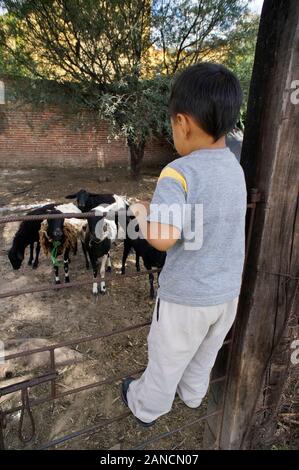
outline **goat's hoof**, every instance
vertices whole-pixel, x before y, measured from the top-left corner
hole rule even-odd
[[[61,281],[59,280],[55,280],[55,285],[60,285],[61,283]]]
[[[141,268],[140,270],[140,266],[137,267],[136,265],[136,271],[139,272],[140,272]]]
[[[34,263],[32,266],[32,269],[35,269],[33,270],[37,269],[38,265],[39,264]]]
[[[65,283],[70,283],[70,278],[68,277],[65,278]]]
[[[125,273],[125,269],[121,269],[121,275],[124,275]]]
[[[109,265],[106,269],[106,272],[111,272],[112,271],[112,267],[110,266]]]
[[[104,281],[102,281],[100,285],[100,291],[101,295],[104,295],[106,292],[106,285]]]
[[[28,262],[28,266],[31,266],[32,264],[32,260],[29,260]]]
[[[98,295],[98,287],[97,283],[94,283],[93,286],[92,291],[93,295],[96,295],[94,296]]]

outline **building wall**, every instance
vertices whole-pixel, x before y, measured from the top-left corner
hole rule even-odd
[[[10,103],[0,104],[0,167],[38,167],[55,166],[78,167],[89,165],[91,167],[124,166],[129,165],[129,150],[124,139],[108,141],[108,126],[106,122],[96,122],[93,114],[85,111],[79,115],[57,107],[41,111],[34,110],[27,106],[26,108]],[[173,159],[173,151],[171,146],[161,139],[154,139],[146,145],[144,164],[149,166],[154,165],[164,165]]]

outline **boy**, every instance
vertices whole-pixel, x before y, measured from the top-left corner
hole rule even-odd
[[[235,75],[222,65],[210,63],[200,63],[184,70],[173,85],[169,104],[174,144],[180,157],[168,165],[161,173],[154,194],[147,220],[139,208],[133,207],[142,231],[151,245],[162,251],[167,251],[166,261],[160,275],[157,299],[148,340],[148,367],[138,380],[129,377],[122,383],[122,399],[143,426],[151,426],[158,417],[170,411],[176,393],[188,407],[197,408],[207,392],[210,373],[219,350],[235,319],[241,283],[245,246],[246,187],[242,169],[235,157],[226,146],[225,137],[237,121],[242,101],[242,94],[239,82]],[[188,213],[192,217],[189,226],[186,221]],[[171,214],[165,208],[174,207]]]

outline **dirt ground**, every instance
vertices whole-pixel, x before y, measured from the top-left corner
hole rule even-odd
[[[121,278],[111,283],[105,296],[94,297],[91,292],[91,285],[79,288],[31,294],[0,300],[0,339],[4,342],[7,352],[12,351],[16,344],[20,347],[36,347],[45,342],[49,344],[122,328],[150,320],[155,302],[149,298],[149,286],[147,277],[126,279]],[[150,200],[155,185],[157,173],[152,170],[144,174],[139,183],[132,182],[124,169],[96,170],[61,169],[25,170],[3,170],[0,175],[0,215],[25,214],[24,206],[46,203],[50,201],[65,202],[64,195],[85,188],[91,191],[118,193],[132,198]],[[66,397],[49,404],[45,404],[32,408],[36,426],[36,436],[31,443],[24,445],[18,439],[19,412],[9,416],[5,434],[6,448],[37,448],[49,441],[127,412],[119,396],[120,381]],[[67,351],[68,357],[76,357],[79,363],[69,366],[59,366],[58,371],[57,389],[60,394],[67,390],[145,367],[147,362],[147,327],[143,329],[109,338],[81,344]],[[134,448],[159,433],[166,433],[200,417],[206,411],[204,406],[197,410],[188,409],[177,399],[172,412],[161,418],[154,427],[146,430],[139,426],[131,416],[113,423],[90,436],[81,436],[62,444],[57,448],[78,449],[127,449]],[[18,288],[53,282],[50,260],[41,255],[40,265],[35,272],[25,261],[18,272],[13,271],[6,255],[18,223],[0,226],[0,292]],[[201,448],[202,424],[197,424],[170,437],[146,445],[145,449],[197,449]],[[3,366],[0,387],[43,373],[46,369],[45,356],[41,356],[40,363],[36,364],[29,361],[15,361]],[[72,258],[70,269],[71,280],[75,280],[86,273],[83,255],[80,248],[78,255]],[[6,409],[20,404],[20,392],[0,400],[1,405]],[[122,247],[120,242],[113,252],[113,273],[119,273]],[[40,398],[49,393],[50,385],[42,385],[30,389],[30,397]],[[127,272],[135,271],[133,255],[128,260]],[[28,433],[28,418],[23,429]]]

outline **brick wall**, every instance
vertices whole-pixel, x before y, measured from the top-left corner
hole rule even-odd
[[[84,112],[79,115],[56,108],[49,109],[45,111],[35,111],[28,107],[24,108],[10,102],[0,105],[0,167],[28,167],[65,166],[77,167],[89,165],[91,167],[127,166],[129,162],[129,150],[124,139],[108,141],[108,127],[106,122],[96,122],[92,113]],[[161,139],[154,139],[146,145],[144,164],[148,166],[155,165],[164,165],[173,159],[173,152],[171,147]]]

